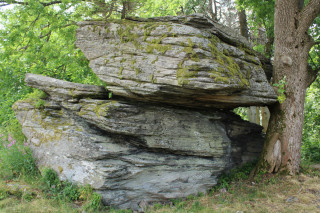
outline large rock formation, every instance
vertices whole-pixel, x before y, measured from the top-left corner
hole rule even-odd
[[[90,61],[90,65],[100,78],[106,82],[115,97],[109,101],[107,91],[102,87],[77,84],[32,74],[26,76],[26,85],[43,90],[49,96],[44,100],[25,100],[15,103],[13,108],[26,136],[30,142],[39,167],[50,167],[56,170],[61,178],[81,184],[89,184],[102,195],[105,204],[123,208],[139,209],[139,204],[163,201],[173,198],[179,198],[205,191],[216,184],[218,176],[224,171],[258,157],[261,150],[263,139],[261,133],[262,127],[245,121],[227,109],[237,106],[254,105],[266,105],[276,101],[275,93],[267,82],[259,61],[250,50],[246,41],[212,21],[201,16],[163,18],[122,22],[85,22],[80,24],[77,43]]]
[[[181,17],[163,17],[151,19],[138,19],[119,21],[89,21],[81,22],[77,34],[77,45],[89,60],[92,70],[108,85],[108,89],[116,95],[138,100],[158,102],[195,107],[233,108],[238,106],[263,105],[275,102],[276,95],[266,79],[261,63],[248,42],[233,31],[201,15],[192,15]]]
[[[76,101],[73,97],[66,99],[66,94],[79,94],[79,84],[60,81],[60,88],[65,93],[51,93],[56,89],[50,85],[57,83],[56,79],[31,74],[27,74],[26,81],[31,86],[47,91],[49,95],[40,108],[37,100],[30,99],[17,102],[13,107],[19,120],[22,125],[24,133],[28,139],[39,167],[50,167],[56,170],[61,178],[81,184],[89,184],[102,194],[104,203],[122,208],[132,208],[137,209],[140,202],[158,202],[173,198],[185,197],[200,192],[204,192],[216,184],[218,175],[224,171],[254,158],[259,154],[262,144],[261,127],[242,120],[236,115],[231,112],[213,109],[205,111],[164,106],[157,106],[143,103],[102,99],[81,98]],[[93,96],[101,95],[103,88],[99,88]],[[95,86],[86,85],[87,90],[91,91]],[[45,78],[47,83],[43,84]]]

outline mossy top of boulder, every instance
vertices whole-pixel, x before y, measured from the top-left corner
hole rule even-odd
[[[264,71],[258,58],[247,40],[232,30],[202,15],[195,14],[188,16],[177,16],[159,17],[147,19],[137,18],[126,20],[87,21],[80,22],[77,32],[77,40],[76,44],[90,61],[90,66],[100,79],[107,83],[109,89],[115,95],[137,100],[167,103],[181,106],[196,107],[234,108],[239,106],[266,105],[276,102],[276,95],[266,78]]]

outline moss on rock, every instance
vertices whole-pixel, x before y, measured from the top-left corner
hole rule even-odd
[[[147,44],[146,51],[146,52],[151,54],[154,53],[154,49],[155,50],[159,52],[163,55],[166,51],[170,50],[173,47],[170,45],[154,44],[149,44],[148,46]]]

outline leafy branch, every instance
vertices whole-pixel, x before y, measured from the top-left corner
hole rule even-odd
[[[27,5],[29,5],[29,2],[20,1],[12,0],[3,0],[5,1],[0,1],[0,3],[4,3],[0,5],[0,7],[2,6],[6,6],[12,4]],[[62,1],[53,1],[49,2],[38,2],[44,6],[44,7],[53,5],[62,3]]]
[[[283,79],[281,79],[278,83],[274,83],[273,86],[277,88],[277,96],[278,94],[277,98],[279,102],[279,103],[283,103],[284,102],[286,98],[285,91],[285,87],[287,83],[286,80],[286,76],[284,76]]]

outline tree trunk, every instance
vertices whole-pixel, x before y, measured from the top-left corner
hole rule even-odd
[[[127,14],[127,10],[128,2],[127,1],[123,1],[122,4],[123,7],[121,13],[121,19],[125,19]]]
[[[273,57],[272,56],[272,46],[274,42],[274,37],[271,35],[267,35],[267,41],[265,45],[265,55],[269,58]]]
[[[216,0],[209,0],[208,5],[208,12],[212,19],[217,20],[217,13],[216,4]],[[215,7],[213,11],[213,6]]]
[[[268,107],[261,107],[261,113],[262,121],[261,121],[263,128],[263,132],[266,133],[268,128],[268,125],[270,117],[270,113]]]
[[[251,106],[247,108],[248,120],[249,121],[252,123],[258,124],[257,121],[257,107],[253,106]]]
[[[246,14],[245,10],[240,10],[242,11],[238,11],[239,22],[240,28],[240,34],[249,40],[249,34],[247,22]]]
[[[238,14],[240,29],[240,34],[244,37],[249,40],[249,32],[247,23],[247,19],[245,10],[240,10],[239,9]],[[247,108],[248,120],[253,123],[261,125],[260,124],[260,113],[259,108],[254,106],[251,106]]]
[[[300,162],[300,157],[304,112],[305,92],[307,87],[315,80],[316,73],[308,72],[307,67],[307,60],[309,51],[313,44],[313,40],[306,32],[309,27],[298,26],[307,20],[300,19],[299,13],[298,0],[276,0],[274,23],[275,37],[275,52],[274,61],[273,82],[279,84],[280,80],[285,80],[285,100],[281,103],[276,103],[270,108],[271,116],[264,146],[262,154],[255,171],[256,175],[259,171],[272,172],[276,172],[283,171],[290,174],[295,174],[299,172]],[[315,5],[319,7],[315,12],[319,13],[320,10],[320,0],[311,0]],[[312,22],[309,19],[310,26]],[[314,18],[317,16],[313,14]]]

